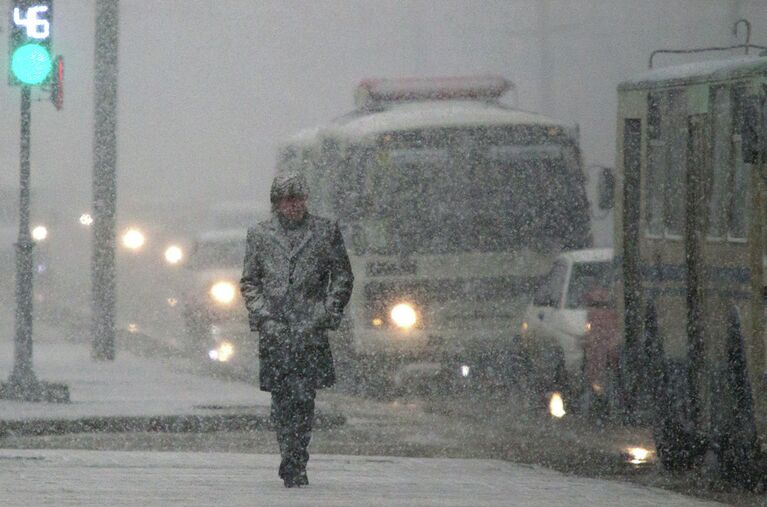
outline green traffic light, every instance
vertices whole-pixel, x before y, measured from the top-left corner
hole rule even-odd
[[[30,43],[17,48],[12,54],[11,69],[13,74],[22,84],[33,85],[40,84],[47,78],[51,71],[52,67],[52,60],[49,51],[44,47],[38,44]]]

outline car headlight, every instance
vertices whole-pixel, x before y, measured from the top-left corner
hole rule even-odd
[[[182,261],[184,256],[182,250],[179,246],[175,245],[170,245],[165,251],[164,255],[165,259],[168,264],[175,265]]]
[[[218,347],[213,349],[209,351],[209,358],[214,361],[225,362],[229,361],[234,354],[234,348],[232,344],[227,341],[219,343]]]
[[[38,242],[44,241],[48,236],[48,230],[44,225],[40,225],[33,228],[31,232],[33,239]]]
[[[416,312],[413,306],[407,303],[400,303],[393,307],[390,314],[392,321],[401,328],[406,329],[410,329],[416,324],[417,320]]]
[[[145,236],[143,232],[136,228],[130,228],[123,234],[122,239],[122,243],[125,248],[135,251],[139,251],[144,245],[146,240]]]
[[[230,304],[235,299],[236,289],[234,283],[227,281],[219,281],[212,286],[210,290],[210,295],[216,303],[225,304]]]

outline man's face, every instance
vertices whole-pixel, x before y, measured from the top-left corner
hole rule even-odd
[[[278,213],[285,218],[291,221],[298,222],[302,220],[307,213],[306,198],[302,196],[288,196],[277,200],[276,207]]]

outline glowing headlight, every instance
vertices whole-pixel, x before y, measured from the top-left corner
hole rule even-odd
[[[416,312],[410,304],[406,303],[400,303],[393,307],[390,314],[391,318],[396,325],[404,329],[408,329],[414,326],[417,320]]]
[[[641,465],[646,463],[650,461],[653,457],[654,451],[645,448],[639,447],[627,448],[626,451],[630,463],[636,465]]]
[[[92,225],[94,221],[93,217],[89,214],[85,213],[80,216],[79,220],[80,224],[84,226],[88,226]]]
[[[137,251],[143,247],[145,243],[145,236],[139,229],[132,228],[127,230],[122,237],[123,246],[131,250]]]
[[[31,232],[33,239],[38,242],[43,241],[48,237],[48,229],[44,226],[40,225],[35,227]]]
[[[175,245],[171,245],[166,249],[164,254],[166,262],[172,265],[178,264],[183,258],[183,252],[181,248]]]
[[[236,293],[235,285],[231,282],[227,281],[220,281],[211,286],[210,293],[211,297],[217,302],[221,304],[230,304],[234,300]]]
[[[220,343],[218,347],[209,351],[209,359],[216,361],[225,362],[229,361],[234,354],[234,348],[232,344],[226,341]]]
[[[549,410],[551,415],[556,418],[561,418],[565,416],[566,412],[564,406],[564,400],[559,392],[555,392],[551,394],[549,401]]]

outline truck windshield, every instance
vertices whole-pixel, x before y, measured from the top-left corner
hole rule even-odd
[[[587,211],[581,198],[583,190],[571,175],[577,168],[568,168],[562,146],[549,144],[525,146],[494,146],[466,151],[443,148],[398,149],[379,153],[377,162],[367,176],[372,201],[369,213],[363,219],[363,227],[366,231],[368,247],[372,253],[448,253],[472,251],[507,251],[525,248],[547,251],[564,247],[573,248],[584,246],[588,221]]]

